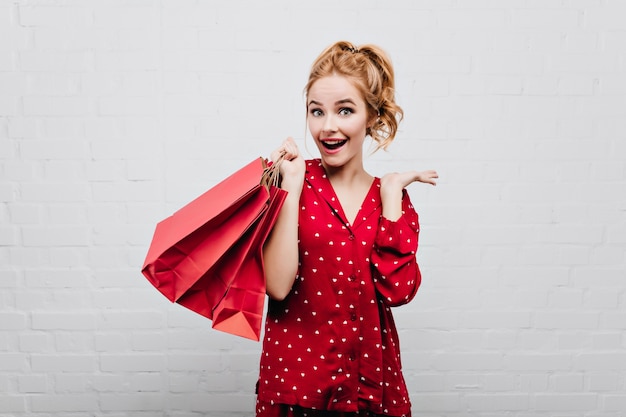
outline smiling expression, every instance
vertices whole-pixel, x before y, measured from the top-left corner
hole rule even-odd
[[[331,75],[319,79],[312,84],[307,94],[307,119],[309,130],[321,154],[322,160],[328,166],[340,167],[354,160],[358,162],[362,161],[362,149],[367,127],[369,126],[367,106],[360,92],[348,78],[338,75]]]

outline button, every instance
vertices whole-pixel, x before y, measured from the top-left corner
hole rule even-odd
[[[351,321],[355,321],[357,320],[357,316],[356,313],[352,312],[354,313],[350,313],[352,314],[350,315]]]
[[[353,241],[355,239],[355,235],[351,233],[349,236],[349,240]]]
[[[356,280],[356,276],[353,274],[349,276],[348,279],[350,282],[354,282]]]

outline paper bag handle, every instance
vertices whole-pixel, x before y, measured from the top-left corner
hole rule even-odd
[[[261,178],[260,184],[266,187],[275,186],[279,186],[280,182],[280,173],[279,169],[282,162],[284,158],[285,153],[283,151],[276,162],[265,163],[267,164],[264,169]]]

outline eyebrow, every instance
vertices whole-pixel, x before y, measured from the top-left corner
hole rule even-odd
[[[335,105],[346,104],[344,103],[349,103],[356,106],[356,104],[353,100],[349,98],[344,98],[346,99],[342,99],[335,102]],[[312,101],[309,101],[308,105],[315,105],[322,106],[322,103],[315,100],[310,100]]]

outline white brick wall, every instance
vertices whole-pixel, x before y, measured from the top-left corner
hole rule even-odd
[[[143,0],[0,0],[0,417],[251,416],[260,345],[212,330],[205,319],[169,302],[147,283],[139,271],[156,223],[252,158],[269,153],[286,135],[296,136],[303,147],[305,127],[302,91],[310,63],[324,46],[338,39],[378,43],[391,53],[398,74],[398,97],[406,115],[396,144],[366,162],[376,175],[389,170],[437,168],[441,176],[439,187],[413,186],[409,189],[422,221],[420,260],[425,281],[415,302],[396,310],[414,415],[436,417],[626,417],[626,2],[619,0],[430,0],[379,2],[371,0],[342,2]]]

